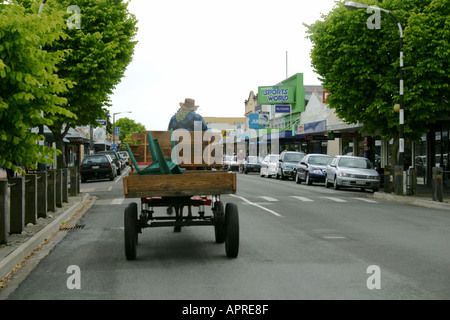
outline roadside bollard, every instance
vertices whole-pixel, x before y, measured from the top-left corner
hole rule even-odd
[[[395,166],[394,175],[394,184],[395,194],[398,195],[404,195],[403,188],[403,167],[401,166]]]
[[[77,173],[77,168],[76,166],[72,166],[69,170],[70,170],[70,182],[69,195],[72,196],[76,196],[78,195],[79,185],[79,181]]]
[[[55,212],[56,210],[56,174],[55,170],[49,170],[48,172],[47,170],[48,178],[48,182],[47,187],[48,185],[47,192],[47,207],[49,211],[51,211]]]
[[[384,192],[387,193],[391,193],[392,191],[391,173],[391,171],[390,167],[385,167],[384,170]]]
[[[69,174],[70,176],[69,169],[67,168],[63,168],[62,170],[63,174],[62,189],[62,201],[66,203],[68,202],[68,190]]]
[[[443,169],[440,167],[433,167],[432,170],[432,200],[435,201],[443,202]]]
[[[29,223],[36,224],[37,220],[37,175],[33,174],[26,174],[25,177],[25,226]]]
[[[10,234],[20,234],[23,230],[24,224],[25,202],[25,181],[24,177],[16,177],[14,178],[10,178],[11,187],[10,192]]]
[[[37,173],[38,179],[38,189],[37,187],[38,201],[37,214],[38,218],[46,218],[47,216],[47,208],[48,208],[47,204],[48,190],[47,191],[48,185],[48,181],[47,172],[45,171],[43,172],[39,172]]]
[[[62,207],[62,201],[63,187],[62,178],[63,172],[62,174],[62,169],[56,169],[55,172],[55,179],[56,183],[55,184],[56,196],[55,201],[56,199],[56,206],[58,207]]]
[[[8,199],[9,198],[8,191],[8,181],[6,180],[0,180],[0,244],[7,244],[8,238]]]

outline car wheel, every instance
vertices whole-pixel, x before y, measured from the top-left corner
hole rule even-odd
[[[301,180],[298,174],[298,171],[295,176],[295,181],[297,184],[301,184]]]
[[[339,190],[339,186],[337,182],[337,178],[335,176],[334,183],[334,188],[335,190]]]
[[[310,178],[309,172],[306,172],[305,183],[308,185],[312,185],[312,182]]]
[[[328,188],[330,187],[330,183],[328,181],[327,177],[325,177],[325,187]]]

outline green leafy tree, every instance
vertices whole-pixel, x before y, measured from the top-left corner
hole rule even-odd
[[[144,125],[126,117],[123,117],[115,121],[115,127],[119,127],[120,129],[120,133],[122,137],[126,137],[131,134],[135,133],[139,133],[146,130]]]
[[[56,73],[57,63],[67,55],[67,50],[54,50],[49,52],[40,48],[50,46],[66,36],[62,31],[62,17],[57,13],[39,18],[36,11],[32,13],[19,4],[0,4],[0,165],[11,170],[20,170],[18,164],[31,168],[36,168],[36,164],[50,162],[44,157],[52,155],[54,150],[38,143],[45,138],[31,129],[41,125],[53,125],[52,119],[41,116],[41,110],[47,115],[54,117],[62,117],[73,120],[76,116],[63,107],[68,100],[60,96],[73,84],[69,81],[59,78]]]
[[[63,138],[71,127],[89,125],[98,126],[96,119],[105,118],[110,101],[109,97],[120,82],[128,65],[131,61],[136,43],[133,39],[137,31],[136,25],[137,20],[127,9],[128,3],[118,0],[48,0],[42,14],[58,11],[66,11],[71,6],[78,6],[80,15],[73,11],[65,14],[64,19],[68,22],[76,18],[75,22],[79,22],[79,28],[65,28],[66,39],[60,41],[51,49],[62,50],[69,48],[72,53],[58,64],[58,75],[75,83],[75,86],[63,95],[68,100],[67,109],[77,115],[77,119],[66,117],[45,115],[54,121],[49,127],[55,138],[57,148],[63,150]],[[58,165],[63,165],[63,157],[58,157]]]
[[[328,99],[329,106],[335,109],[337,115],[348,123],[362,122],[367,133],[398,140],[399,115],[393,110],[393,106],[399,102],[399,46],[400,36],[398,26],[389,14],[381,12],[380,29],[369,29],[366,23],[371,14],[363,10],[347,10],[344,6],[345,1],[339,1],[329,13],[311,25],[306,25],[309,39],[314,43],[311,53],[312,65],[319,75],[325,89],[331,92]],[[435,0],[359,0],[360,3],[378,6],[389,11],[396,16],[403,28],[404,80],[405,137],[412,141],[418,139],[438,119],[449,116],[449,71],[450,5],[449,1]]]

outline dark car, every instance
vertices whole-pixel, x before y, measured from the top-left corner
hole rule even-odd
[[[307,185],[311,185],[314,182],[325,182],[326,171],[326,167],[333,158],[332,156],[320,154],[307,154],[302,160],[298,165],[297,163],[295,180],[299,185],[303,180]]]
[[[110,156],[106,154],[96,154],[92,155],[86,155],[80,165],[81,182],[86,182],[87,180],[100,179],[104,179],[109,178],[112,182],[117,175],[116,167]]]
[[[296,168],[297,163],[299,163],[303,158],[306,154],[302,152],[288,151],[283,151],[280,155],[279,164],[277,172],[276,178],[286,179],[292,177],[290,178],[295,178]]]
[[[106,154],[110,156],[114,163],[116,167],[117,173],[117,175],[121,175],[122,170],[124,169],[125,165],[122,159],[116,151],[101,151],[96,154]]]
[[[255,156],[248,156],[244,164],[244,173],[246,174],[250,172],[257,172],[259,173],[261,169],[261,157]]]

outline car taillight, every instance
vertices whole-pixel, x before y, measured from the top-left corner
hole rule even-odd
[[[80,165],[80,171],[84,170],[83,169],[82,165],[81,167]]]
[[[109,168],[112,168],[112,164],[110,162],[108,165]]]

